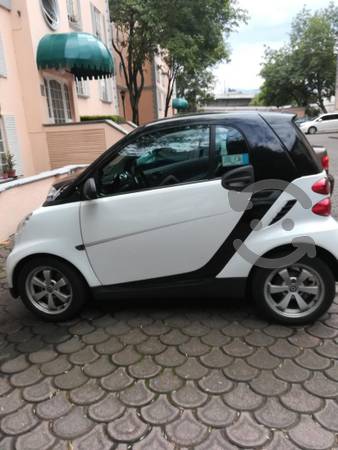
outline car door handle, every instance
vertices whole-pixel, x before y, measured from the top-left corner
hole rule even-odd
[[[241,167],[234,169],[230,170],[230,171],[223,175],[221,182],[223,187],[228,190],[240,191],[244,190],[248,186],[255,182],[254,175],[253,165],[246,165],[248,166]]]

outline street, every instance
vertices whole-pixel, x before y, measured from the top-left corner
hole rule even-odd
[[[4,263],[10,244],[0,249],[0,450],[142,450],[232,450],[241,448],[275,450],[321,450],[338,448],[338,298],[327,314],[317,322],[304,327],[280,326],[258,317],[249,300],[238,302],[205,298],[198,301],[185,299],[173,302],[160,300],[136,304],[112,302],[104,306],[91,305],[78,318],[66,323],[55,324],[43,322],[36,318],[17,300],[11,299],[6,285]],[[338,135],[309,136],[312,144],[326,145],[331,159],[331,170],[338,178]],[[334,194],[335,214],[338,217],[338,188]]]

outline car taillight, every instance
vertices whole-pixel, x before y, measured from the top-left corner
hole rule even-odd
[[[331,213],[331,200],[330,198],[326,198],[322,200],[314,205],[312,209],[312,212],[315,214],[323,216],[329,216]]]
[[[329,178],[324,178],[315,182],[312,186],[312,191],[316,193],[326,195],[330,194],[331,190],[330,181],[327,179]]]
[[[326,155],[324,156],[323,156],[321,160],[322,166],[323,169],[327,171],[329,170],[329,157],[330,156]]]

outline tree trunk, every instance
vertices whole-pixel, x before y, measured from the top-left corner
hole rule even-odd
[[[321,109],[323,113],[327,113],[327,110],[324,104],[323,98],[320,95],[318,98],[318,104]]]

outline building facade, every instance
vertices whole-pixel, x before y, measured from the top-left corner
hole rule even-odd
[[[79,122],[81,115],[110,115],[119,113],[119,107],[115,76],[93,79],[85,77],[77,81],[69,66],[38,69],[37,52],[42,39],[48,35],[56,35],[62,33],[67,37],[71,33],[91,33],[111,51],[111,28],[108,5],[108,0],[0,0],[0,177],[4,167],[4,153],[7,149],[14,155],[17,175],[32,175],[51,168],[49,150],[48,133],[53,125],[53,133],[63,132],[66,124]],[[86,47],[80,51],[86,52]]]

